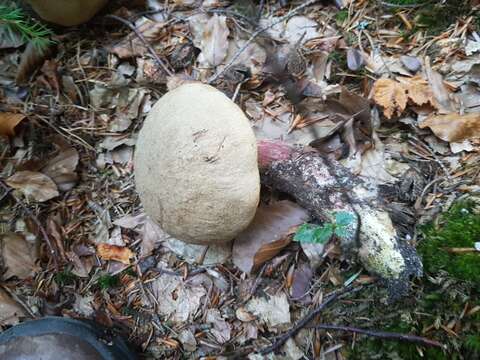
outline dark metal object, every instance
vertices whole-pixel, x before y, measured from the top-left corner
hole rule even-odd
[[[133,360],[138,359],[128,348],[124,341],[118,336],[94,323],[59,317],[47,317],[42,319],[24,322],[9,329],[0,334],[0,359],[5,360],[107,360]]]

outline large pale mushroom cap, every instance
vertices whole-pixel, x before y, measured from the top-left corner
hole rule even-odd
[[[134,163],[137,189],[146,212],[170,235],[187,242],[201,244],[215,244],[229,241],[249,225],[255,213],[259,201],[260,181],[257,160],[256,140],[248,120],[239,107],[219,91],[210,86],[199,83],[189,83],[181,86],[163,96],[155,105],[147,116],[137,142]]]
[[[28,2],[41,18],[47,21],[64,26],[72,26],[84,23],[92,18],[109,0],[28,0]]]

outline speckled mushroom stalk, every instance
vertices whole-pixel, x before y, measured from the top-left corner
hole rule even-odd
[[[357,255],[367,270],[381,277],[389,285],[390,299],[395,299],[405,294],[409,287],[410,277],[422,275],[422,263],[414,248],[404,240],[400,239],[388,212],[384,208],[378,193],[377,186],[353,174],[338,162],[326,159],[314,150],[298,149],[280,141],[261,140],[257,143],[259,164],[262,183],[293,196],[298,203],[310,211],[314,217],[321,221],[332,221],[335,211],[348,211],[355,217],[347,236],[340,239],[345,254]]]

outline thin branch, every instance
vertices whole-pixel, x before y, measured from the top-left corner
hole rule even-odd
[[[425,4],[427,3],[408,4],[398,4],[392,3],[385,1],[379,1],[380,4],[386,7],[395,8],[401,8],[399,9],[406,8],[416,8],[427,5]]]
[[[282,346],[287,340],[296,335],[299,331],[305,327],[329,305],[334,302],[342,296],[346,294],[351,293],[357,292],[364,288],[361,286],[356,288],[350,287],[346,287],[333,294],[328,296],[322,303],[310,312],[303,318],[294,326],[289,330],[282,335],[277,338],[273,344],[260,350],[259,354],[265,355],[276,350]]]
[[[37,226],[39,230],[49,249],[49,251],[52,256],[54,264],[56,271],[60,270],[59,269],[56,251],[55,250],[45,229],[39,220],[28,208],[21,199],[17,198],[13,193],[10,193],[10,188],[0,179],[0,186],[14,199],[16,203],[22,207],[22,208]]]
[[[434,347],[438,347],[442,348],[445,346],[443,344],[437,341],[433,340],[423,337],[414,335],[391,332],[377,331],[347,326],[336,325],[330,324],[319,324],[312,326],[312,328],[330,330],[350,332],[363,334],[374,337],[385,339],[395,340],[418,343],[422,345]]]
[[[126,20],[118,16],[109,14],[105,16],[105,17],[113,19],[129,27],[134,33],[142,42],[149,52],[157,62],[162,68],[168,76],[174,76],[173,72],[169,69],[163,60],[162,61],[153,48],[148,42],[143,35],[133,24]]]
[[[302,4],[291,10],[285,15],[279,18],[266,27],[261,28],[254,32],[251,36],[246,42],[235,54],[229,62],[224,66],[222,70],[211,76],[208,82],[210,84],[215,81],[231,67],[240,56],[250,45],[259,35],[280,23],[287,20],[300,11],[313,4],[320,0],[310,0]]]

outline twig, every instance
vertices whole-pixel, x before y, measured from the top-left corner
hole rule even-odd
[[[35,223],[39,230],[48,247],[53,259],[54,265],[57,272],[59,269],[56,251],[55,250],[45,229],[38,219],[28,208],[23,202],[12,193],[9,195],[14,199],[16,203],[22,207],[22,208],[33,221]],[[7,193],[10,192],[10,188],[0,179],[0,185]]]
[[[265,0],[260,0],[258,13],[257,15],[257,19],[256,17],[257,22],[259,22],[261,18],[263,10],[264,10],[265,2]]]
[[[397,4],[384,1],[379,1],[380,4],[387,7],[394,8],[417,8],[425,5],[425,3],[421,4],[420,3],[416,4]]]
[[[333,294],[328,296],[319,306],[314,309],[303,318],[294,326],[289,330],[282,335],[277,338],[273,344],[260,350],[259,354],[264,355],[276,350],[284,344],[289,339],[297,334],[300,330],[306,326],[318,315],[329,305],[335,301],[340,297],[348,293],[357,292],[363,288],[362,286],[356,288],[350,287],[346,287]]]
[[[167,75],[172,76],[174,75],[172,71],[168,68],[164,61],[162,61],[156,53],[152,46],[149,44],[143,35],[133,24],[126,20],[118,16],[109,14],[105,17],[110,18],[116,20],[129,27],[142,42],[149,52],[166,73]]]
[[[281,17],[267,26],[259,29],[253,33],[243,46],[238,50],[232,58],[223,68],[223,69],[212,76],[208,79],[208,83],[210,84],[215,81],[231,67],[240,56],[260,34],[264,32],[278,24],[290,18],[297,13],[307,7],[319,1],[320,0],[309,0],[303,4],[298,6],[291,10],[285,15]]]
[[[444,346],[443,344],[437,341],[433,340],[423,337],[414,335],[391,332],[377,331],[347,326],[328,324],[319,324],[312,326],[312,328],[329,330],[333,330],[350,332],[364,334],[370,336],[386,339],[397,340],[409,342],[419,343],[426,346],[438,347],[443,348]]]

